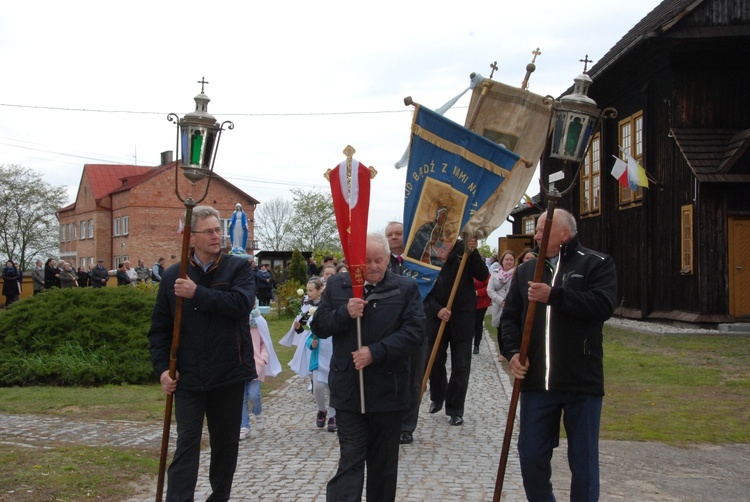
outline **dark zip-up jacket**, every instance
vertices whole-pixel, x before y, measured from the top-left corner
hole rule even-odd
[[[234,383],[257,379],[250,333],[249,316],[255,301],[255,289],[254,278],[248,261],[220,254],[205,273],[203,267],[193,262],[191,253],[191,261],[187,268],[187,275],[197,286],[193,299],[183,298],[181,331],[177,360],[177,370],[179,374],[178,389],[204,391]],[[176,303],[174,284],[179,275],[179,263],[169,267],[163,274],[152,317],[152,324],[148,334],[153,365],[157,378],[169,368],[170,352]]]
[[[538,303],[528,351],[529,369],[522,383],[522,391],[552,390],[581,392],[604,396],[602,332],[603,322],[610,318],[616,305],[617,279],[615,264],[610,256],[582,247],[575,235],[568,243],[562,245],[556,267],[546,263],[542,282],[553,285],[548,304]],[[501,331],[504,345],[503,354],[509,361],[520,349],[528,304],[528,282],[532,281],[537,261],[532,260],[519,266],[511,284],[501,318]]]
[[[365,405],[366,413],[408,410],[410,403],[409,357],[423,344],[425,317],[417,283],[412,279],[398,276],[387,270],[383,278],[368,297],[361,323],[362,345],[369,347],[374,362],[363,369]],[[311,329],[320,338],[333,337],[333,351],[330,364],[329,383],[331,398],[331,406],[337,409],[360,411],[359,377],[353,362],[352,352],[357,350],[357,321],[350,316],[347,309],[348,300],[353,296],[349,273],[332,275],[329,279],[323,293],[321,302],[312,319]]]

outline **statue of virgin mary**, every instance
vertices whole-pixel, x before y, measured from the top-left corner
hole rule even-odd
[[[229,223],[229,232],[232,250],[232,253],[245,253],[248,239],[248,222],[247,217],[240,204],[236,203],[235,210]]]

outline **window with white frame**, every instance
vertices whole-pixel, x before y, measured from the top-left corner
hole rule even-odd
[[[115,236],[119,236],[120,234],[120,218],[114,218],[113,223],[113,235]]]
[[[523,218],[522,222],[523,228],[523,234],[528,235],[533,235],[535,232],[536,221],[534,216],[532,214],[531,216],[527,216]]]
[[[66,225],[61,225],[60,228],[60,242],[65,242],[66,236]]]
[[[89,228],[88,232],[89,238],[94,238],[94,222],[93,218],[88,220],[89,224]]]
[[[86,223],[85,221],[81,221],[80,224],[80,240],[82,240],[86,239]]]
[[[72,241],[76,240],[76,229],[77,231],[76,225],[75,223],[71,223],[70,226],[70,240]]]
[[[121,235],[128,235],[129,233],[129,216],[124,216],[122,217],[121,226]]]
[[[627,157],[623,151],[630,155],[643,167],[643,112],[640,111],[619,122],[619,145],[621,149],[620,156],[622,159],[627,161]],[[621,206],[632,206],[639,205],[643,197],[643,187],[639,187],[634,191],[627,187],[619,185],[619,201]]]

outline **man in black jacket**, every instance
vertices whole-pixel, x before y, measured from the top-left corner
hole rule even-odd
[[[426,331],[429,342],[429,355],[432,352],[440,326],[443,321],[447,323],[435,358],[429,380],[431,401],[429,413],[438,413],[445,402],[445,412],[450,418],[450,424],[456,426],[463,425],[464,408],[470,375],[476,311],[476,290],[473,278],[483,282],[487,279],[489,272],[482,257],[476,249],[477,243],[476,239],[472,238],[465,242],[461,240],[457,241],[444,264],[432,289],[425,299],[425,311],[427,320]],[[453,304],[450,310],[446,308],[464,252],[469,252],[467,263],[460,278]],[[448,345],[451,352],[451,372],[449,380],[446,367]]]
[[[395,501],[398,467],[399,441],[402,418],[410,403],[409,386],[409,359],[423,341],[424,316],[421,299],[416,281],[387,272],[389,257],[388,243],[382,234],[368,234],[366,250],[366,300],[354,298],[349,274],[336,274],[330,278],[324,290],[322,300],[312,320],[312,329],[319,338],[333,337],[333,351],[329,372],[330,405],[336,409],[340,455],[338,470],[327,486],[327,501],[360,501],[367,464],[367,500]],[[363,371],[365,414],[361,413],[358,371]],[[357,318],[361,324],[362,349],[357,348]]]
[[[211,459],[209,478],[213,493],[208,500],[228,500],[237,461],[243,397],[246,382],[257,378],[250,334],[249,316],[255,300],[255,285],[249,262],[221,253],[222,230],[218,211],[208,206],[198,206],[193,209],[194,224],[190,239],[194,247],[190,254],[186,279],[179,278],[179,263],[171,266],[163,273],[148,335],[153,365],[165,393],[175,393],[175,417],[177,424],[177,440],[175,454],[168,470],[167,501],[193,500],[197,478],[204,416],[207,420],[210,437]],[[174,381],[169,375],[170,352],[177,297],[183,298],[180,342],[177,357],[177,373]]]
[[[559,209],[553,212],[552,226],[546,251],[547,257],[542,283],[533,282],[536,259],[520,265],[511,284],[501,318],[504,355],[514,376],[522,380],[520,410],[519,458],[526,495],[529,501],[553,501],[550,463],[553,449],[558,445],[561,415],[567,433],[569,465],[572,473],[571,501],[598,501],[599,489],[598,440],[603,388],[602,324],[612,315],[616,303],[617,285],[616,269],[612,257],[584,248],[579,242],[575,218],[567,211]],[[519,363],[519,354],[529,301],[538,302],[525,366]],[[546,222],[546,212],[539,217],[535,238],[540,243]]]

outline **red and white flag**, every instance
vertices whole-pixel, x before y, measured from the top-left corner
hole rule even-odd
[[[341,242],[347,265],[352,281],[353,292],[355,297],[362,298],[366,271],[365,259],[370,195],[370,183],[371,173],[369,169],[353,158],[344,161],[330,171],[329,177],[335,214]]]
[[[629,188],[628,171],[628,164],[620,158],[615,157],[616,161],[610,174],[625,188]]]

